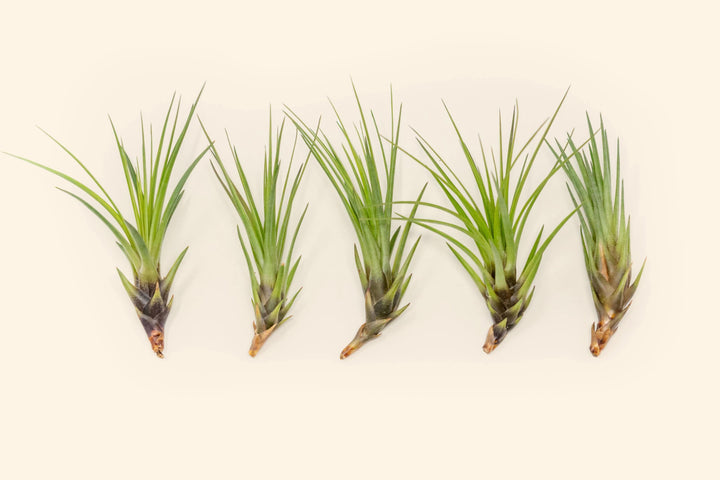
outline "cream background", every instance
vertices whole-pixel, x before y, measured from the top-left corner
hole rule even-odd
[[[468,136],[478,132],[494,143],[498,108],[507,114],[518,97],[525,133],[550,113],[569,83],[573,87],[552,134],[583,126],[585,109],[603,113],[612,137],[620,136],[629,209],[633,216],[633,251],[636,261],[650,259],[633,307],[601,359],[587,352],[593,311],[582,263],[576,221],[563,230],[548,252],[536,280],[537,294],[521,325],[491,357],[480,351],[489,321],[482,299],[441,241],[426,233],[413,266],[414,279],[406,297],[413,305],[383,336],[344,362],[336,357],[362,321],[362,302],[352,260],[352,228],[316,164],[311,165],[300,197],[312,205],[297,247],[304,257],[295,285],[304,287],[291,320],[272,337],[256,360],[246,355],[251,333],[249,283],[234,232],[236,218],[204,161],[194,173],[165,245],[168,262],[187,244],[191,248],[175,284],[176,304],[167,325],[167,360],[156,361],[113,268],[128,268],[104,227],[77,203],[51,188],[61,181],[3,155],[0,161],[0,209],[3,221],[0,338],[0,478],[218,478],[718,478],[717,314],[714,308],[717,221],[718,129],[717,7],[711,2],[456,2],[310,1],[304,2],[119,2],[28,2],[3,5],[0,32],[0,148],[73,172],[78,170],[34,125],[42,126],[64,142],[120,196],[124,189],[106,115],[111,114],[127,144],[137,146],[139,110],[157,125],[174,89],[188,102],[205,80],[207,87],[198,111],[218,139],[227,127],[248,165],[261,162],[270,102],[278,119],[284,102],[311,122],[321,113],[330,122],[329,95],[347,115],[353,115],[349,77],[354,78],[365,104],[386,121],[389,83],[405,106],[403,144],[417,152],[409,126],[417,128],[459,165],[454,140],[439,100],[445,98]],[[528,232],[557,221],[570,207],[560,176],[545,191]],[[411,197],[428,177],[407,158],[402,158],[400,196]],[[182,164],[203,147],[198,124],[192,126]],[[537,167],[549,166],[553,159],[543,152]]]

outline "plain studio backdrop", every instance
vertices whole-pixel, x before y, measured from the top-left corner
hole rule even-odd
[[[600,359],[588,352],[590,326],[595,316],[581,254],[578,220],[572,219],[550,246],[537,275],[535,298],[517,329],[489,356],[480,350],[491,319],[479,293],[441,240],[424,231],[406,298],[412,305],[383,335],[343,362],[337,356],[363,321],[362,295],[352,259],[353,231],[334,191],[315,162],[310,163],[297,205],[311,204],[296,249],[304,256],[294,285],[303,289],[290,320],[272,336],[255,360],[246,355],[252,332],[249,280],[234,229],[238,219],[204,159],[191,178],[164,245],[165,267],[188,244],[189,252],[174,284],[175,303],[166,330],[166,360],[156,359],[114,269],[130,270],[105,227],[77,202],[53,188],[63,181],[5,155],[0,158],[1,271],[0,282],[0,478],[44,478],[433,478],[718,478],[718,319],[715,311],[718,153],[718,12],[714,2],[549,1],[543,2],[312,1],[300,2],[15,2],[3,5],[0,26],[0,148],[78,175],[83,172],[35,126],[46,129],[84,160],[117,198],[127,197],[107,115],[111,115],[130,152],[138,154],[140,113],[158,128],[174,90],[187,108],[204,82],[208,82],[197,111],[227,157],[226,128],[258,188],[271,104],[278,122],[286,104],[310,124],[322,116],[325,128],[337,139],[328,96],[348,122],[357,120],[350,79],[387,132],[390,85],[403,109],[402,146],[419,154],[411,126],[424,135],[467,178],[467,169],[441,102],[444,98],[466,137],[497,147],[497,112],[508,122],[515,99],[519,102],[521,140],[551,114],[568,86],[572,87],[550,136],[585,135],[585,110],[596,121],[602,112],[612,140],[619,136],[635,266],[648,257],[646,272],[629,313]],[[552,179],[535,208],[522,253],[543,224],[551,228],[572,208],[561,174]],[[411,199],[430,177],[407,156],[400,157],[398,198]],[[194,120],[178,164],[184,167],[206,144]],[[535,181],[553,164],[553,157],[544,148],[536,162]],[[428,198],[442,202],[436,185],[429,183]]]

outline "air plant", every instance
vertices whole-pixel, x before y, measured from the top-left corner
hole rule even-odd
[[[254,357],[274,330],[291,317],[288,313],[301,289],[289,297],[289,291],[301,258],[293,256],[295,242],[307,210],[307,204],[295,225],[291,228],[291,215],[297,191],[303,177],[310,154],[292,176],[291,171],[298,137],[297,133],[283,181],[280,180],[281,166],[280,152],[285,121],[283,120],[273,139],[272,115],[270,115],[269,139],[264,161],[262,196],[256,199],[250,188],[250,183],[235,148],[226,132],[228,142],[240,181],[240,187],[235,183],[225,167],[215,146],[210,147],[214,162],[210,162],[217,178],[239,215],[245,234],[245,240],[238,225],[237,232],[247,265],[251,281],[252,293],[251,301],[254,309],[255,319],[253,323],[254,333],[249,354]],[[203,125],[203,130],[210,141],[209,136]]]
[[[359,248],[355,245],[354,251],[355,261],[365,300],[365,320],[353,339],[343,350],[340,357],[346,358],[367,342],[378,337],[384,329],[406,310],[409,304],[401,305],[412,276],[408,270],[420,239],[418,238],[406,252],[406,246],[417,206],[412,209],[407,220],[393,229],[393,212],[397,161],[402,105],[398,110],[396,119],[394,102],[391,91],[390,106],[392,143],[388,146],[383,140],[374,113],[370,112],[371,128],[356,91],[353,85],[354,94],[360,117],[360,125],[354,126],[356,141],[331,102],[343,140],[342,146],[338,149],[320,128],[313,130],[292,112],[287,112],[310,151],[335,189],[354,227]],[[421,200],[422,190],[417,200]]]
[[[565,99],[566,93],[551,118],[540,125],[525,143],[519,144],[517,139],[519,112],[517,103],[514,107],[508,136],[504,139],[501,115],[499,121],[499,150],[490,149],[491,162],[480,139],[481,162],[472,154],[448,108],[444,105],[472,175],[477,193],[473,194],[453,169],[423,137],[418,134],[418,142],[428,160],[424,161],[411,156],[429,172],[448,200],[450,207],[425,202],[421,204],[449,216],[448,220],[417,218],[412,221],[443,237],[451,251],[473,280],[486,302],[493,324],[489,329],[483,350],[490,354],[518,324],[529,305],[534,293],[533,282],[546,249],[561,228],[575,212],[565,217],[545,239],[541,228],[524,262],[519,259],[519,249],[527,221],[537,200],[547,183],[561,166],[555,165],[525,198],[523,192],[528,183],[530,173],[543,143]]]
[[[620,176],[619,140],[617,140],[614,182],[611,161],[611,154],[607,133],[601,116],[600,123],[601,141],[599,145],[589,117],[587,117],[590,140],[586,150],[574,143],[569,133],[567,143],[568,154],[565,147],[556,141],[556,149],[548,144],[568,177],[568,190],[574,204],[579,210],[582,243],[585,262],[598,319],[592,324],[590,352],[595,356],[599,355],[617,329],[620,322],[628,310],[644,269],[645,262],[633,282],[632,277],[632,265],[630,243],[630,219],[625,214],[624,184]]]
[[[79,201],[101,220],[114,236],[117,244],[128,260],[132,269],[133,283],[117,268],[120,279],[134,306],[154,351],[158,357],[163,358],[165,325],[173,300],[170,291],[178,269],[187,251],[187,247],[182,251],[166,274],[162,276],[160,264],[162,245],[171,220],[184,194],[184,187],[192,171],[209,148],[205,148],[187,168],[171,190],[171,177],[195,109],[202,93],[202,88],[183,123],[177,130],[180,110],[180,99],[176,103],[174,94],[171,100],[157,146],[154,143],[152,127],[149,128],[149,146],[144,123],[141,115],[142,160],[132,161],[110,119],[132,207],[132,217],[123,215],[117,204],[87,166],[50,134],[41,130],[79,165],[92,182],[84,183],[71,176],[35,161],[15,155],[10,155],[47,171],[63,179],[79,190],[77,193],[60,188],[65,193]]]

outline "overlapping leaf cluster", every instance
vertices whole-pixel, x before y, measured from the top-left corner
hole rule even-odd
[[[397,144],[399,139],[402,105],[398,110],[396,119],[394,102],[391,93],[391,144],[384,141],[372,110],[368,120],[355,90],[355,97],[360,117],[360,124],[352,129],[347,128],[340,115],[334,107],[338,128],[344,140],[339,150],[323,131],[309,127],[292,112],[288,113],[306,144],[338,194],[354,228],[360,250],[355,247],[355,260],[365,298],[366,320],[350,343],[342,352],[341,358],[345,358],[369,340],[377,337],[385,327],[405,311],[408,305],[401,306],[403,296],[407,290],[411,277],[408,270],[418,244],[419,238],[406,251],[412,220],[393,228],[393,207],[399,148]],[[411,211],[409,219],[413,220],[418,206]]]
[[[62,172],[23,157],[13,156],[50,172],[65,180],[85,194],[85,198],[68,190],[60,189],[79,201],[101,220],[113,234],[119,247],[130,263],[134,281],[132,282],[118,269],[121,280],[136,309],[155,353],[162,358],[164,346],[164,327],[172,302],[169,293],[178,268],[188,248],[182,251],[164,278],[160,271],[160,259],[163,242],[170,222],[184,194],[183,189],[191,173],[208,149],[203,150],[185,170],[175,185],[171,188],[171,177],[192,118],[201,94],[202,90],[190,109],[185,122],[179,125],[180,103],[173,96],[156,146],[151,126],[147,138],[144,121],[141,120],[142,151],[140,160],[132,161],[111,120],[111,125],[121,162],[132,209],[132,217],[123,216],[117,204],[83,162],[55,138],[46,133],[57,144],[78,164],[93,183],[84,183]]]
[[[307,210],[307,205],[295,225],[291,228],[291,215],[295,198],[306,168],[308,157],[292,176],[291,172],[297,139],[297,135],[282,183],[280,178],[281,170],[281,158],[280,154],[285,121],[283,120],[273,139],[272,115],[270,121],[268,148],[265,154],[264,162],[262,194],[257,198],[253,195],[247,175],[235,147],[227,136],[228,142],[240,181],[240,187],[235,183],[222,161],[216,148],[212,145],[213,167],[216,176],[240,217],[246,239],[244,239],[239,226],[237,232],[248,267],[252,289],[252,302],[255,314],[254,328],[255,332],[249,353],[254,357],[271,333],[290,317],[288,313],[300,290],[290,297],[289,291],[301,258],[293,256],[296,239]]]
[[[424,218],[413,221],[442,236],[455,256],[469,274],[485,299],[493,321],[484,346],[485,352],[490,353],[520,321],[532,298],[535,289],[532,285],[545,251],[557,233],[570,217],[571,212],[545,239],[541,228],[524,262],[519,260],[519,249],[527,221],[538,198],[549,180],[561,166],[554,166],[525,198],[524,191],[528,184],[530,173],[543,143],[562,105],[561,101],[551,118],[540,125],[525,143],[520,144],[517,139],[519,112],[517,104],[514,109],[507,138],[503,136],[502,117],[499,122],[499,151],[491,149],[488,155],[480,139],[481,163],[476,160],[447,107],[445,107],[460,144],[465,160],[471,171],[474,193],[432,146],[420,135],[418,141],[428,160],[414,159],[430,173],[450,204],[450,208],[432,203],[423,203],[447,215],[450,221]]]
[[[550,147],[569,179],[568,191],[579,212],[584,257],[598,319],[592,326],[590,350],[595,356],[599,355],[615,331],[628,310],[642,274],[644,265],[633,282],[632,277],[632,265],[630,243],[630,222],[625,212],[624,184],[620,176],[619,139],[617,143],[614,182],[612,169],[611,154],[607,133],[601,117],[600,122],[600,144],[590,119],[587,115],[587,122],[590,138],[587,148],[577,146],[569,134],[566,148],[557,141],[555,147]]]

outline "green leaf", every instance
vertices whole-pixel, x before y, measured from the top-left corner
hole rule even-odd
[[[497,151],[490,149],[488,154],[480,140],[481,164],[472,153],[448,107],[444,105],[461,151],[460,156],[468,166],[475,184],[473,193],[461,180],[465,175],[455,171],[445,159],[418,133],[417,140],[427,160],[410,157],[429,172],[449,203],[448,207],[431,203],[422,204],[448,217],[444,219],[416,218],[413,222],[443,237],[454,255],[473,280],[484,297],[495,322],[501,324],[511,317],[517,321],[529,302],[528,292],[545,250],[569,216],[542,242],[542,232],[536,239],[524,264],[518,262],[518,249],[522,243],[524,227],[539,196],[561,164],[555,165],[538,183],[524,202],[520,203],[538,154],[567,95],[566,91],[550,119],[542,122],[524,143],[518,143],[519,110],[516,102],[506,134],[504,134],[502,116],[499,117],[499,142]],[[518,163],[524,154],[524,162]]]
[[[189,248],[190,247],[186,247],[181,253],[176,260],[168,272],[164,279],[160,283],[163,294],[166,295],[170,290],[172,286],[176,273]]]
[[[294,246],[307,211],[307,205],[292,230],[290,241],[286,243],[290,227],[294,203],[307,163],[307,159],[292,176],[291,171],[295,149],[295,143],[284,179],[281,174],[281,152],[284,127],[284,119],[273,136],[273,123],[271,110],[268,132],[268,142],[263,163],[262,189],[255,195],[244,167],[227,131],[226,136],[239,183],[233,177],[225,166],[218,149],[211,143],[209,148],[212,156],[211,165],[217,179],[236,210],[242,225],[237,227],[237,233],[245,258],[252,285],[253,303],[256,309],[258,328],[262,329],[283,320],[289,308],[289,304],[285,302],[292,281],[299,265],[300,257],[294,258]],[[207,139],[211,142],[209,133],[201,121],[201,127]],[[262,325],[262,318],[270,324]]]

